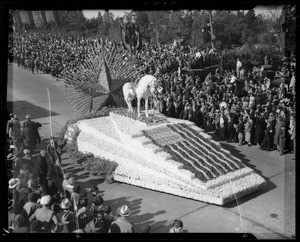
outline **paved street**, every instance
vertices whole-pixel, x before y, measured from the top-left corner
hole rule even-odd
[[[267,183],[265,188],[241,198],[222,207],[158,192],[120,183],[107,184],[99,177],[91,176],[83,171],[79,165],[75,164],[67,157],[63,157],[64,170],[73,172],[79,180],[82,186],[88,190],[95,185],[101,190],[105,201],[111,205],[113,211],[122,204],[128,204],[132,211],[130,220],[136,224],[137,230],[146,225],[151,225],[151,232],[168,232],[174,219],[179,218],[183,221],[184,227],[188,232],[203,233],[218,233],[223,232],[228,233],[245,232],[254,234],[259,239],[283,239],[294,238],[295,234],[295,160],[291,160],[291,155],[280,156],[276,151],[261,151],[256,147],[240,146],[231,143],[221,142],[222,146],[230,151],[244,163],[266,179]],[[52,109],[51,118],[53,135],[57,136],[65,122],[70,119],[74,113],[71,105],[60,90],[59,82],[49,75],[43,74],[33,74],[27,70],[22,69],[15,64],[8,63],[8,88],[7,93],[8,111],[18,115],[22,124],[27,114],[31,114],[33,120],[39,122],[44,126],[39,130],[44,146],[50,135],[49,105],[47,95],[47,88],[49,89]]]

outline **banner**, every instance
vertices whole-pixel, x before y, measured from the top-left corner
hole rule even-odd
[[[45,15],[46,17],[47,23],[56,22],[54,16],[53,11],[45,11]]]
[[[28,12],[28,11],[19,11],[19,15],[21,19],[22,24],[32,25],[31,24],[30,18]]]
[[[44,26],[43,17],[41,11],[32,11],[33,18],[34,24],[36,28],[42,28]]]

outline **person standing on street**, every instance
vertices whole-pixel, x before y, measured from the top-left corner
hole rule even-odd
[[[23,124],[23,134],[25,141],[25,145],[28,146],[32,153],[36,148],[36,144],[40,144],[41,140],[36,123],[32,121],[30,115],[28,115],[30,114],[26,115],[26,120]]]
[[[16,114],[10,114],[11,119],[7,122],[7,131],[8,137],[14,146],[16,146],[17,150],[21,150],[20,149],[22,146],[23,145],[22,138],[21,124]]]
[[[127,217],[130,215],[130,211],[127,205],[120,206],[117,210],[118,217],[117,218],[114,222],[111,223],[110,230],[111,233],[134,233],[134,227],[132,223],[128,221]]]

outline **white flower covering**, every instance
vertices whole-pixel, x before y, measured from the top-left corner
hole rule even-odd
[[[144,123],[125,117],[111,113],[109,117],[104,117],[91,120],[85,120],[78,122],[78,126],[81,131],[77,139],[79,151],[86,152],[90,152],[97,156],[112,160],[119,164],[114,173],[114,179],[118,181],[154,190],[168,193],[210,203],[221,205],[234,199],[234,194],[239,197],[258,189],[265,184],[265,180],[251,169],[247,167],[220,176],[205,183],[196,178],[194,174],[187,170],[183,169],[183,164],[173,160],[171,155],[158,146],[152,143],[151,139],[143,136],[142,130],[154,130],[167,124],[159,124],[154,127],[149,127]],[[207,139],[211,139],[211,136],[205,134],[190,121],[166,118],[171,123],[185,123]],[[212,148],[216,154],[226,161],[227,158],[218,150]],[[234,156],[230,157],[237,160]],[[227,150],[221,149],[227,153]]]
[[[119,136],[109,117],[100,117],[98,118],[82,120],[78,122],[77,123],[78,128],[81,130],[83,130],[88,133],[92,135],[103,136],[103,134],[116,140],[120,142],[121,142],[120,138]]]

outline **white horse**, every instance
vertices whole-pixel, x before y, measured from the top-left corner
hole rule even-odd
[[[124,98],[128,106],[128,112],[133,112],[132,105],[131,103],[134,98],[135,94],[136,95],[138,103],[137,104],[138,117],[140,117],[140,108],[141,98],[145,98],[145,111],[147,119],[149,117],[148,112],[148,101],[150,94],[154,94],[156,90],[158,85],[158,81],[157,80],[154,76],[150,75],[146,75],[140,79],[136,86],[134,91],[131,83],[129,82],[124,84],[122,90],[123,88],[123,92]]]

